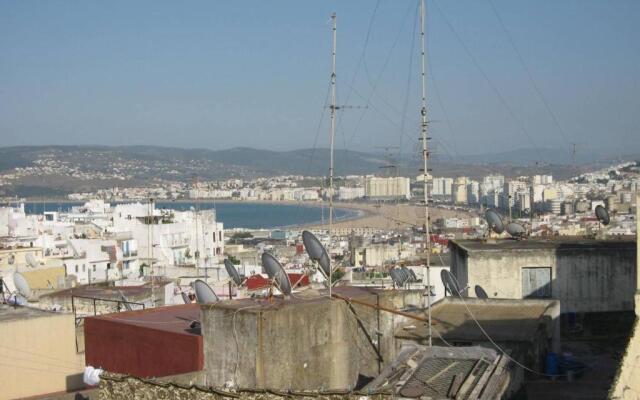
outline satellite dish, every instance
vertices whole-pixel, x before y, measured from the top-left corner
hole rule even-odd
[[[269,278],[275,280],[276,283],[281,292],[286,296],[288,296],[291,294],[292,290],[291,284],[289,278],[284,269],[278,260],[270,254],[265,251],[262,255],[262,264]]]
[[[18,293],[25,298],[29,298],[31,295],[31,289],[29,284],[25,277],[19,272],[14,272],[13,277],[14,281],[14,285]]]
[[[33,268],[37,268],[39,265],[39,264],[34,255],[32,252],[30,252],[26,254],[25,259],[28,265]]]
[[[510,235],[515,238],[520,238],[525,236],[526,234],[526,230],[524,226],[518,223],[514,222],[510,222],[506,227],[506,230],[509,234]]]
[[[476,297],[482,299],[488,299],[489,296],[488,295],[484,289],[479,285],[476,285],[474,289],[475,291]]]
[[[184,292],[181,292],[181,295],[183,300],[185,304],[190,304],[191,302],[191,300],[190,300],[188,295]]]
[[[418,280],[417,276],[413,270],[414,269],[408,269],[409,272],[411,276],[413,282],[418,282]]]
[[[601,205],[597,205],[595,209],[595,213],[597,218],[599,222],[606,226],[610,223],[610,216],[606,208]]]
[[[492,209],[488,209],[485,213],[485,218],[488,224],[490,229],[494,231],[495,233],[500,234],[504,231],[504,225],[502,219],[498,213]]]
[[[400,270],[404,279],[404,284],[408,283],[412,281],[412,278],[408,268],[404,266],[400,267]]]
[[[304,246],[311,260],[318,262],[326,278],[330,276],[331,272],[330,259],[327,252],[325,248],[315,235],[310,232],[306,230],[302,232],[302,237]]]
[[[226,270],[228,274],[237,286],[241,286],[243,281],[238,272],[235,266],[230,260],[226,259],[224,261],[224,265]]]
[[[399,269],[394,268],[390,270],[389,269],[389,274],[392,279],[392,280],[397,287],[402,287],[403,285],[403,278]]]
[[[401,269],[406,273],[407,277],[408,275],[407,282],[418,282],[417,277],[414,272],[414,271],[405,266],[402,266]]]
[[[443,284],[445,288],[450,294],[455,296],[460,295],[461,295],[460,290],[458,286],[456,281],[450,272],[444,269],[441,272],[441,277]]]
[[[197,302],[200,304],[214,303],[219,301],[218,297],[207,283],[199,279],[194,282],[194,288]]]

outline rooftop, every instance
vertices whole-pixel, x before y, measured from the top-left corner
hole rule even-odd
[[[553,308],[559,308],[559,302],[555,300],[541,300],[527,299],[521,300],[499,299],[484,299],[466,298],[464,303],[459,299],[447,297],[432,305],[432,313],[433,329],[445,338],[454,338],[458,340],[479,341],[486,341],[485,336],[478,328],[465,307],[465,303],[482,326],[491,337],[496,340],[521,341],[530,341],[534,339],[540,324],[544,322]],[[398,328],[396,332],[396,337],[404,339],[422,340],[428,336],[427,324],[412,321]],[[421,316],[425,313],[420,311]]]
[[[152,285],[148,282],[144,284],[132,286],[106,286],[102,284],[84,285],[49,293],[42,296],[59,297],[67,297],[76,296],[116,300],[122,300],[121,293],[125,295],[129,300],[151,295]],[[155,284],[156,288],[165,285],[168,281],[157,279]]]
[[[214,309],[242,310],[248,312],[255,312],[269,310],[277,310],[287,306],[307,304],[315,304],[328,301],[328,290],[324,289],[320,290],[309,289],[299,292],[295,292],[287,299],[280,297],[273,297],[270,299],[255,299],[249,298],[230,300],[225,300],[215,303],[203,305],[203,307]],[[384,295],[386,291],[378,288],[346,286],[340,287],[333,287],[332,294],[341,296],[347,298],[362,298],[371,297],[372,304],[376,304],[373,296],[380,295]]]
[[[520,251],[550,249],[566,250],[573,249],[577,250],[582,249],[636,249],[636,244],[635,237],[617,237],[609,239],[595,239],[573,236],[562,236],[550,238],[529,238],[522,240],[506,239],[484,240],[450,240],[451,246],[458,247],[466,251]]]
[[[199,336],[199,333],[189,327],[190,323],[195,320],[200,320],[200,307],[197,303],[180,305],[161,307],[115,313],[98,316],[88,317],[99,320],[110,321],[115,321],[119,323],[152,329],[177,333]]]
[[[39,318],[45,317],[49,317],[61,315],[65,315],[65,313],[50,311],[27,306],[19,306],[15,307],[10,305],[0,304],[0,323],[5,322],[20,320]]]
[[[413,345],[405,345],[400,351],[396,359],[383,370],[365,389],[374,391],[388,389],[393,390],[394,394],[407,398],[459,399],[472,398],[501,398],[506,388],[506,383],[509,370],[505,359],[501,357],[493,350],[480,347],[470,347],[448,348],[436,346],[429,348]]]

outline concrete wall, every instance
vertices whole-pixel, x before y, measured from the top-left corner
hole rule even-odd
[[[82,376],[84,365],[84,355],[76,353],[74,319],[72,314],[43,313],[42,316],[24,318],[0,322],[0,348],[1,352],[0,373],[0,399],[12,399],[78,389],[83,387]]]
[[[385,364],[379,363],[374,346],[378,346],[385,363],[395,358],[394,328],[404,318],[361,305],[353,305],[357,318],[344,300],[322,298],[308,301],[298,300],[284,301],[278,300],[272,305],[255,302],[227,302],[202,308],[202,329],[204,340],[205,367],[208,385],[222,385],[230,381],[241,387],[288,389],[349,389],[355,386],[359,374],[374,377]],[[386,291],[378,296],[374,294],[358,295],[358,299],[374,304],[379,303],[388,307],[401,308],[411,304],[420,305],[421,293],[414,291]],[[374,340],[373,346],[367,338],[363,330]],[[375,334],[379,327],[382,336]]]
[[[480,285],[491,298],[523,299],[523,267],[551,267],[551,297],[560,300],[563,313],[575,312],[625,311],[633,309],[636,277],[636,248],[627,244],[611,241],[613,245],[590,248],[586,246],[559,245],[555,247],[485,250],[469,250],[452,243],[451,271],[458,279],[462,289],[469,284],[468,296],[476,296],[473,289],[475,285]]]
[[[636,321],[627,346],[625,354],[620,366],[614,383],[609,394],[611,399],[638,399],[640,396],[640,274],[638,274],[636,284],[635,305]],[[636,218],[637,230],[636,240],[639,245],[640,243],[638,239],[640,232],[640,206],[636,211]],[[640,247],[637,247],[637,263],[640,259]],[[636,204],[640,204],[640,193],[637,195]]]
[[[563,311],[590,312],[634,310],[634,298],[636,274],[635,248],[622,251],[618,249],[602,249],[586,251],[577,251],[559,248],[557,252],[557,264],[552,289],[554,296],[560,298]]]

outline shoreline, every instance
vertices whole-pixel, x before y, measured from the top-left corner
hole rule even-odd
[[[282,201],[266,200],[240,200],[224,199],[220,200],[214,199],[181,199],[173,200],[165,199],[155,200],[155,203],[164,205],[172,203],[181,204],[192,204],[196,203],[207,204],[256,204],[263,205],[309,207],[318,208],[324,207],[328,208],[329,204],[325,201],[296,201],[286,200]],[[340,223],[353,222],[371,216],[372,212],[368,209],[366,204],[334,202],[334,209],[339,210],[348,210],[350,215],[334,220],[334,223]],[[301,229],[315,227],[323,227],[328,225],[325,221],[324,225],[321,220],[311,222],[296,224],[275,226],[267,228],[245,228],[241,227],[227,228],[230,230],[242,229],[243,230],[263,230],[286,229]],[[23,199],[25,204],[83,204],[87,201],[81,201],[65,199],[57,199],[35,200]],[[121,200],[109,202],[113,204],[122,203],[143,203],[144,200],[136,199],[131,200]],[[3,204],[10,204],[8,201]]]
[[[347,228],[366,228],[391,230],[400,228],[417,227],[423,226],[424,220],[424,208],[416,204],[402,203],[398,205],[394,204],[387,204],[356,202],[334,202],[334,209],[348,210],[355,213],[343,218],[334,220],[333,227],[338,229]],[[297,201],[249,200],[238,200],[226,199],[222,200],[206,199],[190,199],[168,200],[163,199],[155,202],[160,203],[191,204],[195,203],[206,204],[248,204],[273,205],[305,207],[328,207],[328,201]],[[430,219],[434,221],[439,218],[468,218],[474,216],[473,212],[453,210],[435,207],[430,207]],[[229,230],[236,229],[270,230],[277,229],[328,229],[328,222],[316,221],[314,222],[275,226],[267,228],[228,228]],[[47,199],[49,200],[30,201],[26,200],[23,202],[32,204],[47,203],[70,204],[84,204],[80,201]],[[124,200],[113,203],[136,202],[141,202],[145,200]]]

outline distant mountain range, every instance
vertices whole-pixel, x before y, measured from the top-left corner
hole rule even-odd
[[[581,149],[577,149],[575,155],[571,149],[563,148],[526,148],[500,152],[481,154],[463,156],[453,160],[456,162],[470,164],[485,164],[489,163],[498,164],[508,164],[520,166],[534,165],[536,164],[571,165],[575,162],[576,165],[597,165],[608,164],[620,160],[636,160],[640,159],[640,153],[632,153],[621,155],[613,155],[605,152],[597,153],[585,151]]]
[[[271,151],[244,147],[225,150],[191,149],[145,146],[110,147],[106,146],[21,146],[0,148],[0,195],[60,195],[71,192],[90,191],[101,188],[117,186],[123,187],[168,181],[179,181],[186,182],[196,177],[201,180],[265,177],[279,175],[326,176],[328,171],[329,159],[329,149],[306,149],[287,151]],[[491,154],[465,156],[458,159],[435,156],[431,159],[430,168],[435,176],[468,176],[476,178],[489,174],[499,173],[508,176],[516,176],[539,173],[550,173],[560,179],[566,178],[595,167],[612,163],[615,159],[576,154],[576,165],[572,165],[572,157],[568,152],[557,149],[524,149]],[[335,175],[394,174],[393,170],[381,167],[390,164],[385,155],[345,150],[335,150]],[[401,176],[417,176],[422,165],[419,154],[404,154],[398,162]],[[639,155],[629,155],[625,160],[640,159]]]

